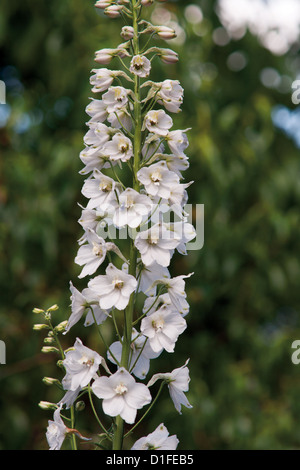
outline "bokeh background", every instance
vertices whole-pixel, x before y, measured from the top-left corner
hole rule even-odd
[[[151,22],[174,26],[179,36],[167,45],[157,40],[157,45],[171,47],[180,54],[180,63],[170,67],[154,62],[153,80],[179,79],[186,91],[182,113],[175,118],[176,128],[192,128],[188,153],[191,164],[185,178],[196,182],[189,188],[190,202],[205,204],[205,243],[202,249],[173,259],[172,274],[195,273],[187,282],[187,291],[191,309],[188,318],[188,329],[179,339],[174,354],[164,354],[152,364],[152,372],[169,371],[181,365],[190,357],[191,382],[188,397],[194,408],[177,415],[166,389],[155,411],[144,423],[138,435],[152,432],[162,420],[172,434],[177,434],[182,449],[300,449],[300,409],[299,390],[300,367],[291,362],[291,343],[300,337],[299,305],[300,297],[299,176],[300,108],[292,102],[292,83],[300,74],[299,40],[300,6],[298,0],[182,0],[156,4],[149,12]],[[8,364],[0,366],[0,449],[29,450],[47,449],[45,430],[52,413],[38,408],[39,400],[57,401],[61,393],[41,382],[44,376],[63,377],[55,364],[55,357],[41,353],[44,334],[31,329],[40,320],[31,312],[34,307],[46,308],[57,302],[60,308],[55,314],[55,323],[64,320],[70,315],[69,279],[79,288],[79,267],[73,263],[82,231],[77,221],[81,213],[78,203],[85,203],[80,193],[83,179],[78,173],[82,166],[79,156],[86,130],[85,108],[91,95],[89,81],[95,50],[119,45],[120,20],[109,20],[95,10],[91,0],[8,0],[0,2],[0,78],[7,86],[6,105],[0,105],[0,338],[6,342]],[[62,340],[65,347],[71,346],[78,334],[89,347],[98,347],[98,336],[91,329],[75,328]],[[82,433],[98,432],[88,404],[79,418]]]

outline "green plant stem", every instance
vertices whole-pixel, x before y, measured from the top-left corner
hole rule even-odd
[[[141,99],[140,86],[140,78],[135,75],[134,80],[134,92],[135,96],[134,107],[134,134],[133,143],[134,149],[133,172],[133,189],[139,192],[139,183],[136,176],[139,169],[140,161],[142,133]],[[132,331],[135,297],[134,293],[132,293],[124,317],[124,331],[122,349],[121,366],[129,370],[129,363]],[[134,33],[134,36],[132,40],[133,48],[133,54],[138,55],[140,51],[139,48],[139,37],[138,22],[141,6],[138,0],[132,0],[132,17]],[[121,450],[123,446],[124,426],[124,420],[119,416],[117,416],[115,422],[115,429],[113,441],[113,450]],[[129,274],[130,274],[136,277],[137,259],[137,253],[134,245],[134,241],[131,241],[130,254]]]
[[[134,432],[133,431],[141,422],[148,414],[156,402],[166,382],[164,380],[161,384],[157,394],[155,398],[144,414],[136,424],[126,433],[124,437],[127,437],[130,433]]]

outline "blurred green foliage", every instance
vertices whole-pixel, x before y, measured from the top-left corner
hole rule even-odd
[[[175,118],[176,128],[190,128],[190,166],[185,179],[195,181],[189,189],[189,202],[205,204],[205,243],[202,250],[190,252],[187,257],[176,257],[172,270],[173,276],[194,271],[194,276],[188,280],[187,289],[191,310],[187,318],[189,327],[179,340],[174,355],[165,354],[153,363],[153,372],[166,372],[180,366],[190,357],[191,382],[188,397],[194,408],[178,415],[165,390],[156,412],[143,424],[140,434],[152,432],[162,420],[171,433],[179,435],[181,449],[287,449],[300,447],[299,367],[291,363],[291,343],[300,337],[299,306],[300,297],[299,180],[299,151],[291,140],[273,126],[271,115],[274,105],[279,103],[291,108],[291,92],[263,86],[260,79],[262,69],[269,67],[293,78],[294,71],[290,66],[299,51],[295,48],[285,56],[275,56],[265,49],[249,33],[220,47],[213,41],[214,31],[220,27],[213,0],[193,1],[201,7],[204,17],[198,24],[188,21],[185,8],[192,2],[179,0],[166,5],[185,31],[185,41],[174,46],[182,60],[172,68],[155,63],[153,79],[177,78],[186,90],[183,112]],[[40,410],[37,405],[40,400],[58,401],[61,394],[41,383],[44,376],[60,376],[54,358],[39,352],[43,343],[43,333],[32,332],[33,323],[38,322],[31,310],[36,306],[44,308],[58,302],[57,323],[69,316],[69,280],[82,287],[76,280],[79,270],[74,263],[78,239],[82,233],[77,221],[81,213],[77,202],[84,203],[80,192],[83,179],[78,173],[82,166],[79,157],[86,128],[85,108],[91,95],[89,81],[95,49],[118,46],[121,21],[107,19],[96,12],[91,0],[23,0],[0,3],[0,78],[7,84],[7,106],[0,105],[0,255],[1,267],[0,338],[7,343],[7,365],[0,365],[0,449],[47,449],[44,433],[52,413]],[[72,346],[77,333],[89,347],[98,348],[98,337],[76,327],[63,340],[65,347]],[[228,57],[237,50],[246,58],[246,65],[237,71],[228,66]],[[82,432],[98,432],[87,404],[86,415],[82,414]]]

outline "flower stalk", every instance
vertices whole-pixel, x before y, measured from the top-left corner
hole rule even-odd
[[[181,414],[181,405],[191,408],[185,394],[188,390],[189,376],[187,364],[169,373],[155,373],[146,386],[145,381],[152,361],[163,353],[173,353],[178,339],[188,326],[185,317],[189,311],[183,279],[190,275],[171,278],[170,264],[174,252],[186,254],[186,243],[195,237],[195,230],[187,221],[187,215],[184,208],[187,201],[187,184],[182,183],[182,171],[188,167],[188,158],[184,152],[188,144],[185,130],[172,131],[173,121],[169,113],[179,113],[184,91],[177,80],[152,81],[148,79],[156,59],[168,64],[178,61],[178,55],[169,48],[149,47],[152,40],[173,39],[175,31],[167,26],[154,26],[142,19],[143,9],[154,4],[153,0],[98,0],[95,6],[104,11],[108,18],[119,18],[125,20],[120,35],[125,41],[115,48],[98,50],[94,59],[101,67],[92,70],[91,83],[93,92],[101,98],[93,98],[85,110],[90,118],[80,158],[85,167],[79,172],[86,177],[81,192],[88,200],[79,221],[85,232],[78,242],[79,248],[75,261],[81,268],[79,279],[88,278],[86,288],[80,293],[70,281],[71,301],[71,315],[62,327],[54,327],[49,322],[45,325],[36,325],[36,330],[47,330],[53,336],[57,352],[61,354],[60,364],[65,374],[59,385],[65,393],[59,403],[54,405],[54,420],[49,422],[46,435],[51,450],[60,449],[67,435],[71,435],[72,449],[77,449],[76,437],[86,440],[75,428],[76,411],[85,408],[78,401],[86,394],[101,435],[97,448],[104,448],[103,437],[113,450],[126,449],[126,439],[153,410],[166,383],[176,410]],[[95,327],[109,363],[96,351],[89,348],[77,337],[72,347],[65,351],[57,334],[68,335],[72,327],[84,319],[84,327]],[[179,441],[176,436],[171,436],[162,422],[153,433],[137,440],[132,449],[176,449]],[[110,344],[101,328],[102,323],[111,321],[117,341]],[[104,426],[93,397],[100,400],[105,421],[111,419],[109,430]],[[121,62],[122,70],[110,70],[106,67],[115,58]],[[150,387],[161,378],[162,382],[156,395],[152,398]],[[125,166],[131,175],[130,188],[125,185]],[[127,235],[125,246],[117,243],[124,229]],[[45,352],[55,349],[50,338],[44,347]],[[178,220],[172,223],[168,216],[176,214]],[[64,424],[64,420],[70,420],[71,429]],[[43,310],[35,308],[35,313],[43,315]],[[146,411],[139,413],[147,405]],[[65,414],[69,409],[70,417]]]

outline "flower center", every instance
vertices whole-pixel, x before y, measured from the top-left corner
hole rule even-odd
[[[158,170],[157,170],[152,173],[150,179],[151,177],[152,182],[156,184],[161,182],[162,177],[161,176],[161,172]]]
[[[84,355],[80,358],[79,363],[87,366],[90,367],[94,364],[94,360]]]
[[[120,383],[120,385],[119,383],[115,389],[114,387],[114,391],[115,391],[117,395],[121,395],[125,394],[128,390],[126,386],[122,383]]]
[[[99,245],[95,243],[93,243],[93,254],[98,257],[102,257],[103,253],[102,247]]]
[[[123,281],[119,279],[114,279],[113,282],[114,287],[117,289],[122,289],[123,285],[124,285],[124,281]]]
[[[156,332],[160,332],[163,328],[165,323],[163,319],[162,318],[158,318],[160,319],[154,320],[152,322],[152,326],[155,330]]]
[[[106,182],[102,182],[99,184],[99,188],[101,191],[106,193],[111,191],[112,187],[110,183]]]

